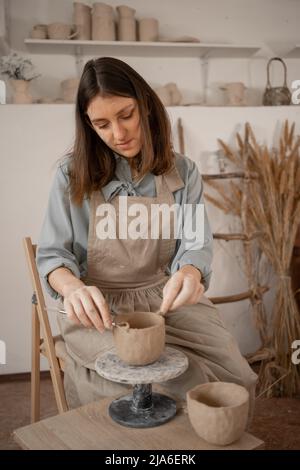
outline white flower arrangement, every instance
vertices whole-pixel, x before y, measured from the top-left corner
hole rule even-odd
[[[27,59],[18,55],[18,54],[14,52],[7,56],[0,57],[0,74],[7,75],[10,79],[30,81],[36,78],[41,75],[33,75],[34,67],[30,59]]]

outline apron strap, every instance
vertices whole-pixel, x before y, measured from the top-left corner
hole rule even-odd
[[[168,190],[172,193],[173,193],[178,190],[183,188],[185,186],[183,181],[181,177],[175,164],[174,164],[170,171],[169,172],[162,175],[159,175],[155,176],[155,180],[156,186],[157,197],[161,196],[161,195],[166,193]]]

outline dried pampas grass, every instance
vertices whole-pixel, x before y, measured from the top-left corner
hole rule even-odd
[[[283,125],[278,148],[269,149],[265,146],[258,144],[250,124],[246,124],[243,138],[237,133],[238,150],[234,151],[220,139],[219,143],[226,157],[246,174],[246,186],[232,182],[225,188],[219,183],[207,181],[218,192],[218,197],[206,196],[209,201],[224,211],[241,217],[243,227],[246,233],[259,232],[263,234],[258,239],[258,248],[268,261],[277,275],[276,298],[272,313],[271,333],[267,334],[268,326],[264,310],[260,305],[260,310],[255,312],[258,321],[262,342],[262,348],[249,358],[249,362],[261,361],[259,376],[260,390],[267,390],[267,396],[290,396],[300,391],[300,367],[292,363],[292,342],[300,338],[300,317],[292,289],[290,272],[291,258],[298,228],[300,224],[300,138],[294,135],[295,124],[289,125],[287,120]],[[245,251],[245,263],[250,281],[256,279],[249,247]],[[247,175],[255,173],[258,178],[247,178]]]

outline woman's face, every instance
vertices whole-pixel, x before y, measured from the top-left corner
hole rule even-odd
[[[94,129],[101,139],[115,152],[127,158],[133,158],[140,152],[142,145],[142,139],[140,121],[140,116],[137,101],[133,98],[117,96],[96,96],[89,104],[87,110],[87,114],[91,122]]]

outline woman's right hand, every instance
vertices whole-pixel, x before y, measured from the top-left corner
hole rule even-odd
[[[64,301],[64,306],[68,318],[75,323],[90,328],[95,327],[101,334],[107,329],[112,329],[112,321],[108,306],[104,297],[100,290],[95,286],[86,286],[82,281],[78,280],[81,285],[77,283],[73,286],[68,285],[65,290]]]

